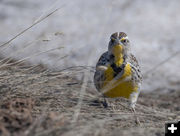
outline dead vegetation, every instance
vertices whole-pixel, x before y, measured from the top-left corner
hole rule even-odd
[[[103,108],[101,98],[97,92],[92,86],[92,83],[87,76],[87,80],[86,85],[83,81],[75,79],[75,75],[83,75],[85,71],[90,73],[88,74],[92,76],[91,68],[77,67],[73,67],[66,70],[58,71],[54,72],[46,69],[42,66],[33,66],[33,67],[25,65],[9,65],[6,67],[0,69],[0,97],[1,101],[0,106],[0,135],[27,135],[25,136],[63,135],[67,136],[74,135],[93,135],[97,136],[104,135],[141,135],[155,135],[159,136],[164,135],[164,122],[180,119],[179,101],[180,95],[179,90],[173,90],[166,94],[158,93],[158,91],[151,93],[142,93],[139,98],[136,110],[142,125],[138,126],[135,122],[135,119],[130,109],[128,109],[128,104],[126,99],[110,99],[111,106],[107,108]]]
[[[103,108],[101,97],[93,87],[90,77],[93,73],[93,67],[72,67],[58,71],[51,71],[47,69],[42,65],[37,65],[31,66],[23,62],[34,56],[41,54],[37,53],[15,62],[11,57],[2,59],[0,61],[0,100],[1,98],[0,107],[0,135],[11,135],[18,136],[16,135],[33,136],[57,136],[62,135],[69,136],[73,135],[84,136],[102,136],[106,135],[115,136],[132,136],[149,136],[153,135],[158,136],[164,136],[164,122],[175,120],[180,120],[180,108],[179,110],[180,101],[178,101],[180,97],[180,88],[176,90],[172,90],[165,94],[163,94],[157,90],[151,93],[141,93],[136,108],[137,114],[141,122],[141,126],[138,126],[135,122],[134,115],[128,107],[127,99],[110,99],[111,105],[107,108]],[[11,39],[0,46],[1,47],[7,46],[12,41],[48,17],[58,10],[57,9],[45,16],[21,32]],[[77,76],[82,77],[81,81],[76,79]],[[46,53],[46,51],[40,53]]]

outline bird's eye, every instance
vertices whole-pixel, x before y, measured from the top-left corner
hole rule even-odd
[[[126,43],[130,41],[127,39],[122,39],[121,41],[122,43]]]
[[[111,41],[113,44],[115,41],[115,39],[112,38]]]

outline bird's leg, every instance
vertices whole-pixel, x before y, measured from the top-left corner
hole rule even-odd
[[[136,124],[141,125],[141,124],[135,110],[135,107],[131,107],[132,111],[134,114],[134,116],[136,120]]]
[[[135,110],[135,107],[139,93],[139,91],[136,92],[136,91],[132,93],[130,97],[130,105],[131,109],[134,114],[135,120],[136,120],[136,124],[141,125],[138,117]]]

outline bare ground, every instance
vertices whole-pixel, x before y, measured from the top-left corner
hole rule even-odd
[[[33,136],[58,135],[72,136],[70,135],[102,136],[107,135],[120,136],[145,136],[164,136],[164,124],[168,121],[175,121],[180,120],[180,100],[179,102],[180,94],[180,90],[171,90],[166,94],[156,90],[151,93],[144,93],[145,90],[140,94],[136,108],[136,111],[141,123],[141,126],[137,125],[133,114],[128,107],[127,99],[111,99],[109,100],[111,104],[107,109],[102,106],[102,99],[94,88],[91,87],[91,81],[86,82],[85,78],[81,81],[74,78],[75,76],[83,73],[85,69],[83,68],[74,68],[56,72],[52,72],[43,68],[42,66],[26,67],[22,65],[19,66],[1,66],[0,75],[0,131],[0,135],[20,135]]]

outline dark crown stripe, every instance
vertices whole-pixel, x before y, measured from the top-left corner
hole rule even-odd
[[[118,38],[118,32],[114,33],[111,35],[111,38],[116,39]]]
[[[122,37],[126,37],[127,36],[126,33],[122,32],[118,32],[120,33],[116,32],[111,35],[111,39],[121,39]]]
[[[120,32],[119,35],[119,39],[123,38],[121,37],[126,37],[127,36],[126,33],[122,32]]]

